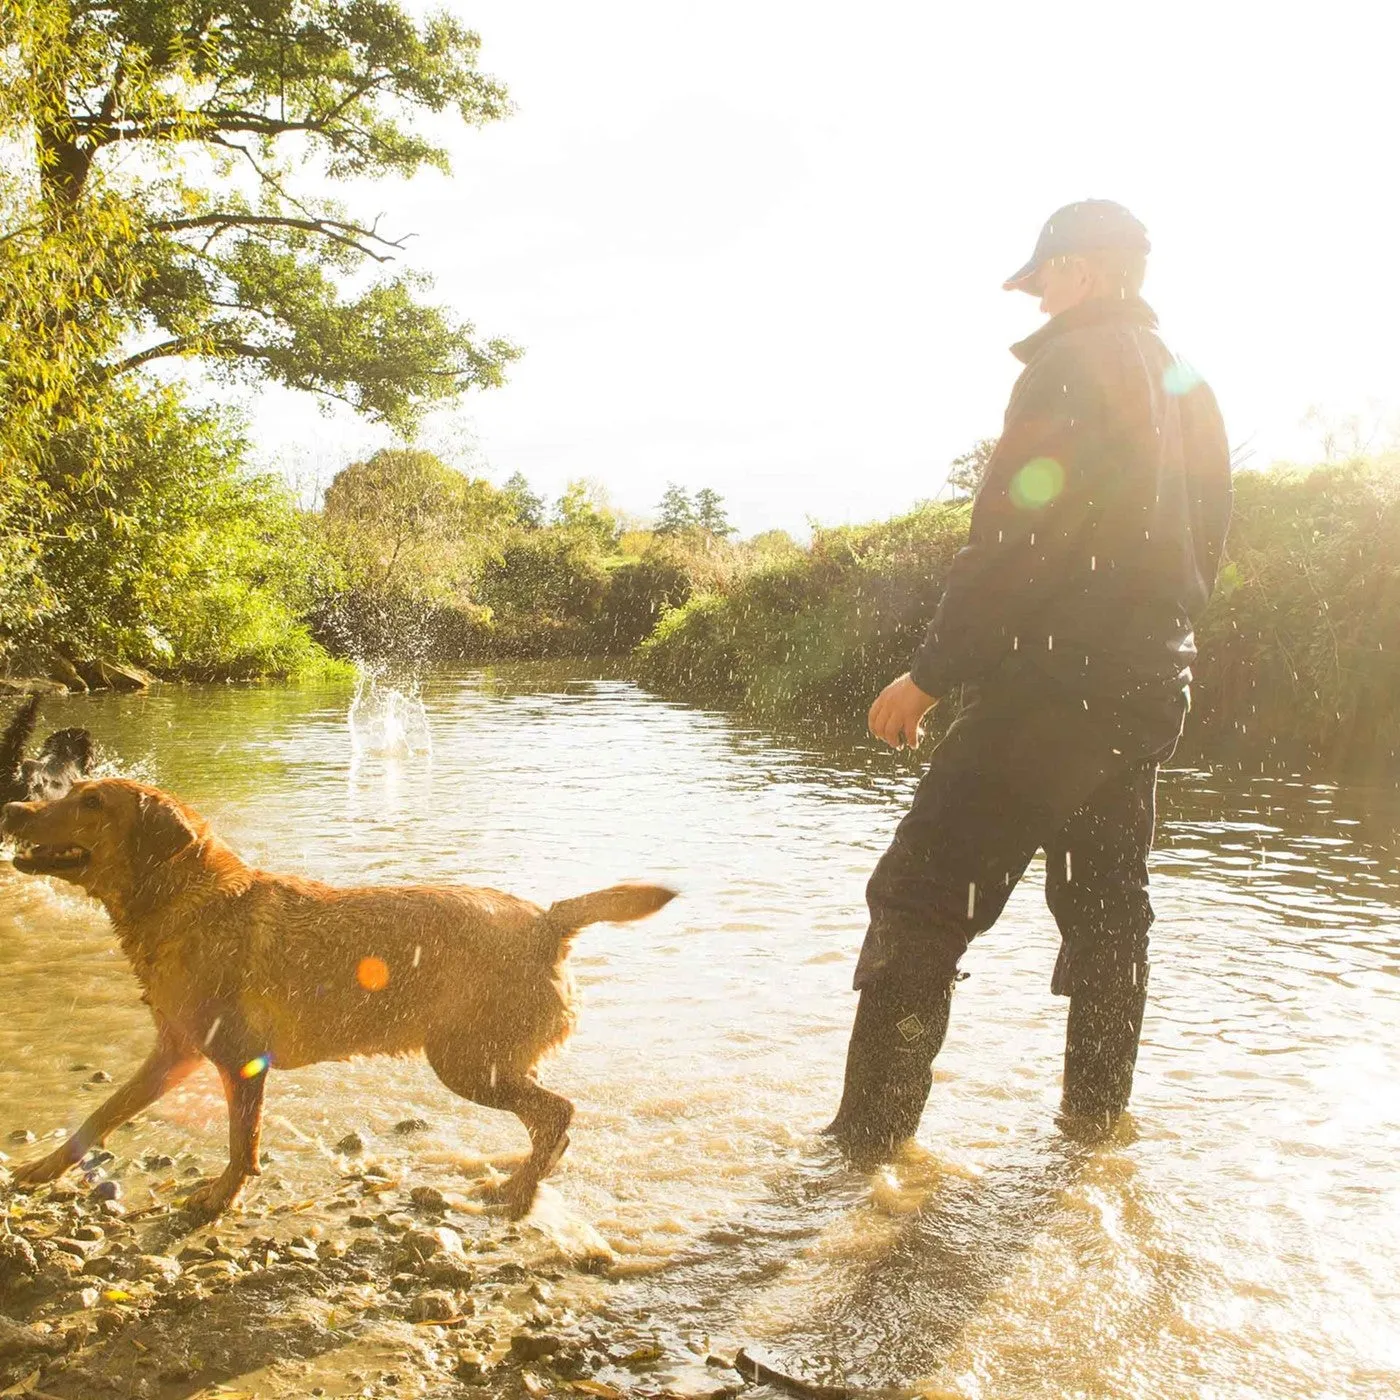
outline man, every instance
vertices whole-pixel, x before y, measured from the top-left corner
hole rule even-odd
[[[1153,830],[1156,773],[1177,742],[1188,707],[1194,629],[1214,585],[1231,503],[1229,456],[1223,424],[1211,390],[1156,336],[1156,316],[1139,295],[1150,245],[1143,225],[1118,203],[1094,200],[1068,205],[1046,222],[1031,258],[1004,286],[1038,296],[1049,322],[1012,351],[1025,364],[973,508],[968,545],[955,558],[940,605],[908,672],[886,687],[869,711],[870,732],[895,747],[920,743],[923,720],[939,694],[960,683],[964,708],[940,746],[867,889],[870,923],[854,977],[859,996],[840,1108],[827,1132],[860,1165],[882,1162],[916,1129],[930,1089],[932,1060],[943,1043],[960,958],[974,935],[991,927],[1038,848],[1046,850],[1046,897],[1063,937],[1051,991],[1069,998],[1062,1109],[1068,1123],[1106,1129],[1128,1103],[1146,996],[1150,924],[1147,861]]]

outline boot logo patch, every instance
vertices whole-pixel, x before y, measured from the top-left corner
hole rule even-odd
[[[923,1035],[925,1029],[917,1015],[911,1014],[896,1023],[896,1028],[906,1042],[913,1042]]]

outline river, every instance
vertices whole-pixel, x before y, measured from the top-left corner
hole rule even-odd
[[[364,714],[353,746],[344,688],[163,687],[141,695],[52,700],[46,721],[89,725],[111,770],[159,783],[194,803],[250,861],[341,882],[458,881],[495,885],[545,902],[631,876],[674,883],[683,897],[648,923],[588,930],[574,946],[584,1003],[577,1037],[542,1076],[578,1103],[570,1149],[517,1248],[607,1246],[617,1262],[609,1278],[588,1280],[587,1304],[714,1348],[754,1342],[813,1380],[919,1385],[930,1396],[1298,1397],[1400,1395],[1400,794],[1282,773],[1170,770],[1161,781],[1152,985],[1131,1122],[1109,1145],[1077,1152],[1054,1132],[1066,1003],[1048,995],[1057,938],[1032,869],[998,926],[970,952],[917,1152],[875,1179],[842,1170],[813,1134],[834,1109],[853,1001],[848,982],[862,931],[862,888],[916,777],[909,761],[863,746],[839,750],[770,735],[575,666],[522,666],[431,673],[421,691],[431,753],[375,753]],[[145,1052],[150,1023],[100,910],[65,889],[0,869],[0,1135],[70,1125],[93,1104],[92,1066],[122,1078]],[[246,1201],[245,1214],[333,1190],[336,1142],[353,1129],[398,1169],[445,1184],[524,1141],[514,1121],[454,1099],[418,1061],[376,1061],[272,1076],[264,1141],[273,1164]],[[226,1132],[216,1079],[202,1073],[123,1135],[121,1153],[164,1152],[214,1167]],[[430,1126],[408,1138],[392,1127],[412,1115]]]

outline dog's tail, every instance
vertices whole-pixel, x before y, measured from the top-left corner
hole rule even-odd
[[[540,917],[541,951],[550,957],[578,931],[589,925],[602,922],[629,922],[649,916],[662,908],[674,898],[677,892],[659,885],[638,882],[619,884],[583,895],[559,901],[550,906]]]
[[[0,740],[0,778],[13,778],[19,775],[25,747],[30,738],[36,723],[41,697],[38,693],[33,693],[26,698],[15,713]]]

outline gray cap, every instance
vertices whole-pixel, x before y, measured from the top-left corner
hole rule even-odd
[[[1147,253],[1151,247],[1145,226],[1122,205],[1109,200],[1086,200],[1067,205],[1055,212],[1043,226],[1031,258],[1003,284],[1005,290],[1034,291],[1037,276],[1042,266],[1051,258],[1111,250]]]

